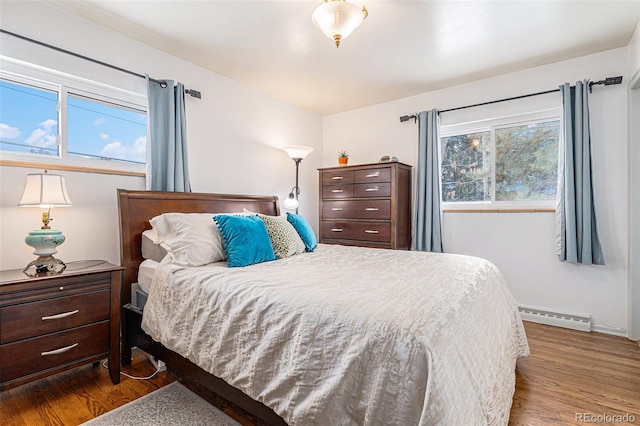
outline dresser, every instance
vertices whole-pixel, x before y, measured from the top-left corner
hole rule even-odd
[[[397,162],[392,163],[380,163],[351,166],[324,168],[319,169],[319,191],[320,243],[338,244],[409,250],[411,242],[411,166]]]
[[[81,261],[68,263],[66,270],[57,275],[27,276],[20,270],[0,271],[0,391],[68,369],[108,358],[111,381],[116,385],[120,379],[119,337],[120,323],[120,299],[122,268],[104,261]]]

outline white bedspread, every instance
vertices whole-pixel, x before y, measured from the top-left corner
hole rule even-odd
[[[530,352],[515,302],[499,270],[487,260],[466,256],[385,250],[320,244],[315,252],[243,268],[227,268],[225,261],[195,268],[159,267],[144,313],[142,328],[156,340],[273,409],[291,425],[507,425],[515,384],[515,359]]]

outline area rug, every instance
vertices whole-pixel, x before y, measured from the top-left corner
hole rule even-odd
[[[240,424],[178,382],[174,382],[166,386],[83,424],[82,426],[112,426],[116,425],[157,426],[193,425],[230,426],[236,426]]]

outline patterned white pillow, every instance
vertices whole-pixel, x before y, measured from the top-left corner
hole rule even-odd
[[[271,216],[258,214],[258,217],[263,220],[266,226],[276,258],[280,259],[305,252],[305,247],[304,243],[293,226],[289,223],[285,217],[277,216]]]

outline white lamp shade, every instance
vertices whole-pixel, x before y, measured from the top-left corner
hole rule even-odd
[[[367,15],[360,7],[348,1],[338,0],[330,0],[316,8],[312,16],[312,20],[315,26],[319,28],[326,37],[333,40],[339,35],[338,39],[345,39],[359,26],[360,26]]]
[[[34,207],[49,208],[54,206],[58,207],[71,206],[72,204],[68,195],[64,176],[54,174],[43,173],[39,174],[27,174],[24,192],[18,206],[23,207]]]
[[[292,196],[291,197],[292,194],[284,200],[283,204],[285,208],[290,209],[295,209],[299,207],[299,201]]]
[[[281,148],[286,151],[290,158],[295,159],[304,159],[308,155],[314,150],[312,147],[297,145],[291,145]]]

